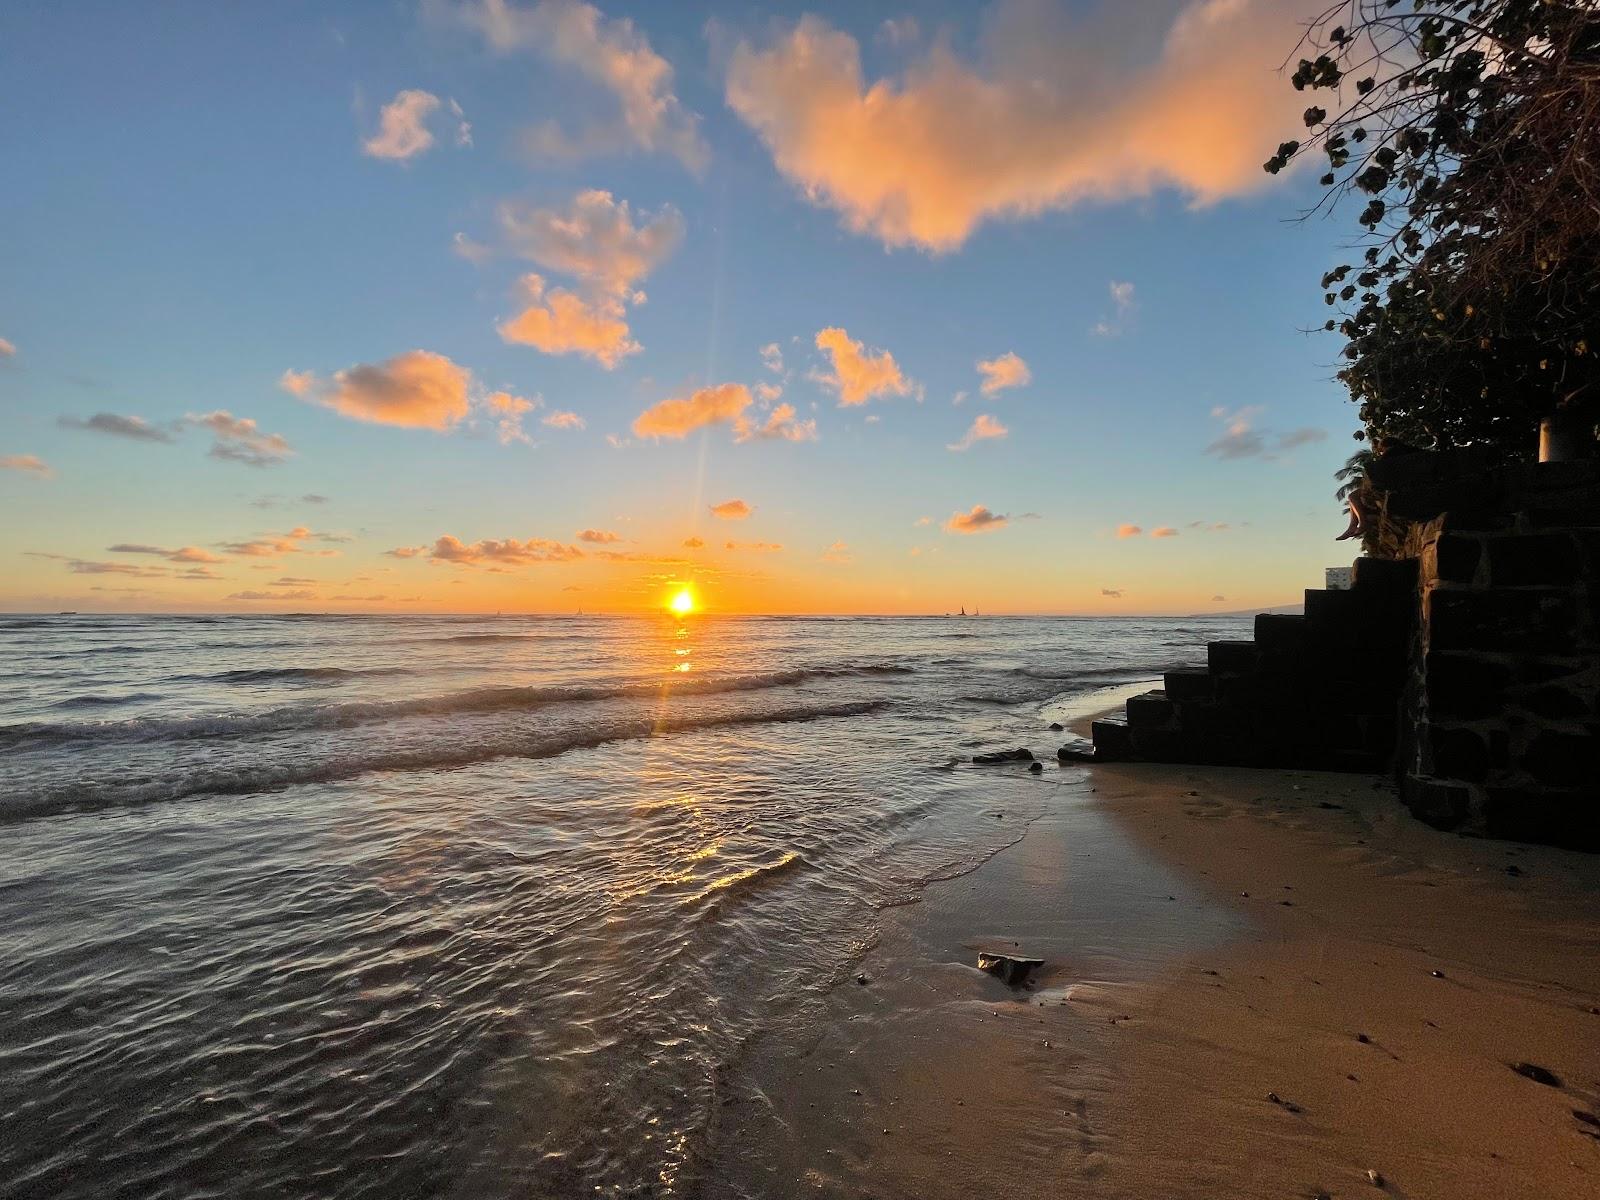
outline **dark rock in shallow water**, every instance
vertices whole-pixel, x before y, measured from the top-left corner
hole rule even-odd
[[[1031,773],[1039,774],[1043,772],[1043,764],[1037,761],[1030,764],[1029,769]]]
[[[1015,750],[976,755],[972,756],[972,762],[977,765],[993,765],[1011,762],[1034,762],[1034,756],[1028,749],[1020,748]]]
[[[998,952],[980,951],[978,959],[978,969],[996,976],[1009,986],[1016,987],[1021,986],[1032,972],[1043,965],[1043,959],[1022,957]]]
[[[1062,745],[1055,754],[1059,762],[1077,762],[1084,763],[1097,761],[1097,757],[1093,743],[1084,738],[1073,742]]]
[[[1049,730],[1055,732],[1059,732],[1064,730],[1064,726],[1058,722],[1052,722],[1048,727]]]
[[[1532,1063],[1522,1062],[1513,1065],[1512,1069],[1518,1074],[1535,1082],[1554,1088],[1562,1088],[1562,1080],[1556,1075],[1547,1069]]]

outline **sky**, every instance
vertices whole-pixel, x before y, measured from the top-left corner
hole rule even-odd
[[[405,0],[143,5],[17,1],[0,11],[0,107],[16,115],[0,131],[0,609],[15,611],[623,612],[653,610],[686,585],[706,612],[1191,614],[1291,603],[1349,556],[1331,474],[1354,448],[1355,411],[1338,384],[1317,280],[1350,241],[1352,221],[1297,220],[1314,198],[1314,179],[1260,169],[1305,107],[1279,70],[1316,0],[1002,0],[995,3],[624,4],[619,0]]]

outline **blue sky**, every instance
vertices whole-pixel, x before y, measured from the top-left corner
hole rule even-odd
[[[754,17],[746,6],[440,3],[11,6],[0,20],[0,97],[19,120],[0,135],[9,184],[0,191],[0,506],[1,605],[13,609],[645,609],[688,582],[708,608],[735,611],[923,611],[1194,612],[1291,601],[1341,555],[1331,473],[1353,447],[1354,411],[1330,377],[1337,341],[1299,331],[1323,319],[1316,282],[1347,234],[1340,223],[1295,223],[1310,181],[1261,176],[1258,163],[1296,127],[1297,97],[1275,71],[1303,4],[1262,0],[988,6],[784,5]],[[850,372],[817,339],[836,328],[892,386],[846,403]],[[517,342],[503,332],[521,313],[567,304],[585,326]],[[1020,357],[1029,381],[984,396],[977,362]],[[676,399],[671,434],[635,432],[642,415]],[[981,415],[1004,433],[952,451]],[[622,323],[607,360],[583,336]],[[145,422],[147,437],[96,421],[96,414]],[[735,498],[752,511],[725,521],[710,506]],[[520,409],[505,439],[496,403]],[[993,521],[953,523],[979,506]]]

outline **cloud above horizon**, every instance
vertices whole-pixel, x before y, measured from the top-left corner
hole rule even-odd
[[[622,301],[606,295],[590,301],[567,289],[559,288],[546,292],[544,277],[532,272],[521,277],[518,287],[525,306],[519,313],[497,326],[501,338],[508,343],[527,345],[551,355],[574,354],[589,357],[610,371],[624,359],[644,349],[632,338]]]
[[[818,374],[815,379],[838,393],[840,407],[859,406],[878,396],[903,396],[911,393],[915,386],[904,374],[891,353],[887,351],[868,351],[862,342],[851,339],[842,327],[829,327],[818,332],[814,338],[816,347],[828,355],[832,366],[832,375]]]
[[[369,157],[404,162],[424,153],[436,143],[435,135],[429,127],[430,118],[441,108],[441,101],[436,95],[421,89],[403,89],[380,110],[378,132],[362,142],[362,152]],[[463,147],[472,145],[471,126],[465,120],[461,107],[451,99],[446,107],[456,121],[455,144]]]
[[[1114,310],[1112,314],[1101,318],[1091,329],[1092,333],[1100,337],[1115,337],[1121,334],[1138,307],[1135,298],[1135,285],[1131,282],[1121,282],[1114,280],[1109,283],[1109,290]]]
[[[106,552],[113,553],[132,554],[158,556],[175,563],[205,563],[212,564],[224,562],[223,558],[201,548],[193,546],[184,546],[177,549],[165,548],[141,544],[119,543],[108,547]]]
[[[487,539],[468,544],[451,535],[445,535],[436,539],[432,546],[416,548],[404,547],[388,552],[392,556],[405,558],[425,556],[433,560],[463,566],[477,566],[485,564],[504,566],[521,566],[534,564],[573,561],[584,557],[583,551],[575,546],[548,539],[533,538],[522,541],[515,539]]]
[[[991,414],[979,414],[960,440],[947,446],[948,450],[958,452],[967,450],[980,441],[1006,438],[1010,430]]]
[[[754,510],[748,503],[741,499],[733,499],[708,507],[711,514],[718,518],[728,520],[742,520],[748,518]]]
[[[946,532],[960,534],[975,534],[994,531],[1008,523],[1010,518],[1003,514],[997,514],[981,504],[973,506],[968,512],[954,512],[944,525]]]
[[[1275,145],[1297,107],[1277,68],[1321,0],[1174,0],[1136,5],[1102,3],[1087,13],[1040,0],[1005,0],[985,11],[977,60],[967,63],[941,39],[892,77],[866,79],[858,40],[816,16],[805,16],[763,48],[741,41],[730,56],[724,88],[727,105],[763,140],[778,170],[812,202],[835,210],[847,230],[876,237],[886,245],[950,252],[987,221],[1031,216],[1081,203],[1141,197],[1171,188],[1200,205],[1260,188],[1267,180],[1260,168],[1263,146]],[[1142,62],[1106,51],[1109,46],[1148,45]],[[1165,27],[1158,44],[1146,33]]]
[[[169,443],[175,441],[171,433],[134,415],[125,416],[107,412],[99,412],[85,419],[68,416],[59,417],[57,423],[60,427],[154,442]]]
[[[506,0],[480,0],[454,8],[455,17],[481,34],[492,49],[503,54],[525,49],[567,67],[612,95],[619,110],[614,118],[592,122],[571,134],[550,118],[522,132],[522,147],[536,158],[566,160],[636,149],[670,154],[698,174],[709,160],[709,151],[698,130],[699,118],[682,105],[673,90],[673,69],[628,18],[608,18],[592,5],[574,0],[544,0],[524,6]]]
[[[378,364],[361,364],[336,372],[330,382],[322,385],[310,372],[286,372],[279,383],[288,392],[311,400],[357,421],[407,428],[421,428],[444,432],[460,423],[469,414],[471,372],[442,355],[421,349],[404,352]]]
[[[632,432],[639,437],[682,439],[694,430],[717,424],[734,425],[754,401],[748,387],[739,383],[724,383],[698,389],[685,397],[673,397],[661,401],[642,412],[632,424]]]
[[[979,389],[982,394],[992,396],[1004,390],[1023,386],[1031,382],[1031,372],[1025,361],[1014,352],[1007,352],[992,359],[978,361],[976,366],[983,379]]]
[[[640,213],[636,224],[628,200],[617,201],[609,191],[590,189],[576,194],[564,211],[504,201],[498,208],[497,216],[506,245],[514,253],[550,271],[570,276],[598,294],[620,297],[631,296],[638,284],[672,255],[683,241],[685,227],[682,216],[669,205],[652,214]]]
[[[55,474],[53,469],[38,456],[29,454],[0,456],[0,469],[12,470],[33,475],[40,478],[52,478]]]
[[[184,424],[208,429],[214,438],[208,456],[219,459],[239,462],[256,468],[281,464],[294,454],[293,450],[283,435],[263,433],[254,419],[233,416],[228,410],[219,409],[205,414],[188,414],[184,419]]]
[[[1211,410],[1211,416],[1224,424],[1224,432],[1205,447],[1205,453],[1226,460],[1257,457],[1272,462],[1280,454],[1298,447],[1325,441],[1328,435],[1325,430],[1305,427],[1279,433],[1256,428],[1255,422],[1264,410],[1259,406],[1247,406],[1234,410],[1219,405]]]
[[[766,416],[765,421],[758,423],[742,415],[734,421],[735,440],[740,443],[758,440],[785,440],[794,442],[815,441],[818,437],[816,419],[798,420],[795,407],[787,402],[776,406]]]

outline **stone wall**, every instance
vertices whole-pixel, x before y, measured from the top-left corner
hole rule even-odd
[[[1417,815],[1435,825],[1497,836],[1600,850],[1600,463],[1585,462],[1515,465],[1480,476],[1476,497],[1444,515],[1411,524],[1398,554],[1418,562],[1418,589],[1407,664],[1397,768],[1405,801]]]

